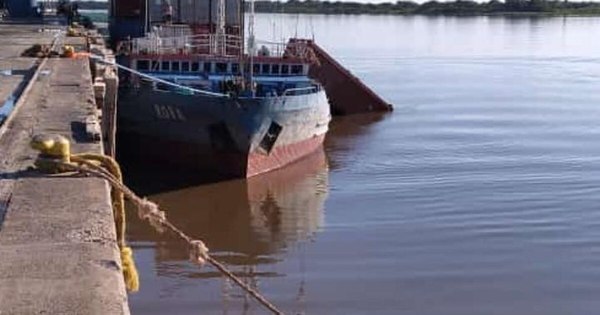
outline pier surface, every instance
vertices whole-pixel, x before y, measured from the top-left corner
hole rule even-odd
[[[27,169],[33,165],[36,154],[29,146],[32,134],[60,134],[72,140],[72,152],[103,152],[101,142],[88,141],[85,129],[86,118],[97,114],[88,59],[38,58],[19,57],[23,51],[35,44],[51,45],[57,32],[41,31],[42,25],[0,24],[0,107],[9,105],[11,97],[23,93],[15,100],[16,108],[0,129],[0,314],[128,314],[127,297],[124,286],[118,249],[116,244],[114,222],[108,186],[103,180],[91,178],[64,178],[44,176]],[[67,38],[68,43],[85,45],[85,38]]]

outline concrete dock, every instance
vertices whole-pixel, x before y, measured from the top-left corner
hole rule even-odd
[[[0,24],[0,106],[8,106],[14,100],[16,108],[0,128],[0,314],[128,314],[127,296],[123,279],[108,185],[103,180],[91,178],[69,178],[49,177],[28,169],[33,165],[37,153],[28,146],[33,134],[60,134],[72,140],[72,152],[103,152],[102,142],[93,139],[86,130],[86,122],[96,119],[98,114],[88,59],[19,57],[23,51],[35,44],[52,45],[57,33],[37,25]],[[64,38],[65,43],[86,48],[85,38]]]

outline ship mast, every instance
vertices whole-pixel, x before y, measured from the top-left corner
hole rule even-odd
[[[255,48],[256,50],[255,43],[254,25],[255,15],[255,5],[254,0],[250,0],[249,30],[248,45],[249,51],[249,77],[250,89],[252,92],[253,97],[255,92],[254,85],[253,73],[254,68],[253,63],[253,58],[255,54]]]
[[[149,0],[145,0],[144,3],[144,35],[145,37],[148,33],[150,21],[149,12],[150,12],[149,5]]]
[[[217,12],[218,18],[217,22],[216,37],[215,46],[216,46],[214,50],[216,54],[222,56],[226,55],[226,15],[225,0],[218,0]]]

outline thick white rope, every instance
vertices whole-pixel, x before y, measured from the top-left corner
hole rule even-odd
[[[143,73],[128,67],[119,64],[115,62],[108,61],[102,56],[94,54],[89,54],[90,58],[98,61],[105,64],[111,65],[145,78],[152,81],[162,83],[169,86],[182,89],[187,90],[191,92],[205,95],[215,97],[231,97],[227,94],[213,92],[191,88],[191,87],[178,84],[165,80],[159,78],[148,74]]]

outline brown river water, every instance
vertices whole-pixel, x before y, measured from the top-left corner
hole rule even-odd
[[[135,163],[125,163],[126,182],[168,210],[168,217],[188,234],[204,240],[214,255],[288,314],[512,314],[597,314],[600,309],[600,78],[600,18],[538,18],[470,17],[307,16],[258,14],[257,29],[265,40],[293,34],[315,36],[315,40],[397,108],[392,114],[354,116],[334,119],[323,150],[289,167],[251,179],[208,183],[190,174],[161,174],[156,170],[136,169]],[[131,218],[128,234],[140,275],[141,291],[128,296],[132,314],[268,314],[264,309],[209,265],[200,269],[188,262],[186,249],[172,237],[155,234],[147,225]]]

